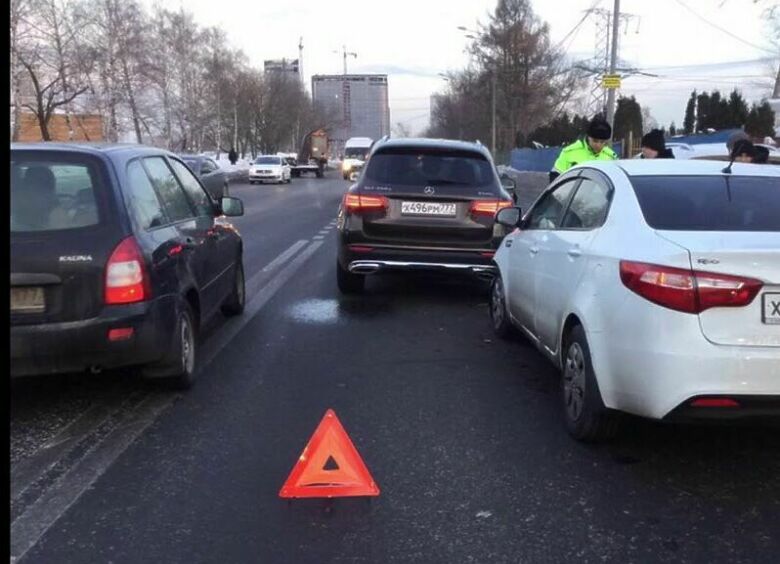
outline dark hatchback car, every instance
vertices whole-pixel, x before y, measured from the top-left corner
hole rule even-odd
[[[241,215],[244,207],[239,199],[227,198],[215,203],[189,168],[170,152],[134,145],[99,146],[41,143],[32,145],[11,144],[11,337],[10,341],[11,375],[49,374],[139,365],[147,376],[169,378],[182,389],[190,386],[196,371],[196,347],[199,328],[218,311],[234,316],[244,309],[244,280],[241,237],[225,217]]]
[[[201,182],[213,199],[218,200],[229,195],[229,179],[225,170],[221,168],[214,160],[206,156],[196,155],[181,155],[180,158],[199,178]]]
[[[420,270],[464,273],[489,279],[495,270],[492,258],[506,232],[494,219],[497,210],[514,205],[510,193],[515,188],[512,179],[500,180],[489,151],[479,143],[428,139],[389,139],[376,143],[358,180],[345,194],[339,212],[339,242],[337,266],[337,282],[342,293],[362,292],[366,275],[382,272]]]

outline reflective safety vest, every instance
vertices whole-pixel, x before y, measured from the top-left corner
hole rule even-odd
[[[610,147],[606,146],[598,154],[594,153],[585,139],[581,139],[563,148],[553,166],[553,171],[561,174],[576,165],[586,162],[597,160],[605,161],[617,159],[617,155]]]

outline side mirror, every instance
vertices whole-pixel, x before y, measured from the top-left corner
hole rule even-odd
[[[519,226],[522,218],[522,213],[520,207],[512,207],[508,208],[503,208],[497,213],[495,221],[503,226],[513,229]]]
[[[225,216],[232,217],[236,217],[244,215],[244,208],[243,203],[240,199],[233,197],[223,197],[221,200],[221,206],[222,212]]]

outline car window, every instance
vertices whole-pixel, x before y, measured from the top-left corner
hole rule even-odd
[[[258,157],[253,164],[260,165],[277,165],[281,164],[280,157]]]
[[[150,229],[165,225],[168,221],[159,198],[145,170],[139,160],[135,160],[127,165],[127,177],[128,183],[126,193],[129,210],[140,229]]]
[[[706,176],[634,176],[631,181],[645,219],[652,228],[662,230],[705,231],[780,231],[780,183],[777,177],[744,176],[719,174]]]
[[[217,168],[216,164],[212,161],[208,159],[203,161],[201,168],[201,174],[208,174],[214,172]]]
[[[609,205],[611,191],[608,187],[588,178],[583,178],[575,194],[572,199],[562,223],[562,228],[569,229],[591,229],[601,226],[605,220]]]
[[[97,191],[103,188],[95,164],[69,156],[42,159],[34,158],[27,160],[11,158],[11,232],[51,231],[82,228],[97,225],[100,219],[96,196]]]
[[[533,208],[525,220],[525,229],[557,229],[561,224],[561,219],[573,190],[579,181],[579,178],[573,178],[555,187],[553,191],[546,193],[540,201]]]
[[[194,217],[193,210],[184,191],[170,168],[162,157],[150,157],[144,159],[144,164],[148,171],[150,177],[162,201],[170,221],[177,222]]]
[[[191,203],[194,207],[198,216],[213,216],[213,203],[192,172],[184,165],[177,160],[171,159],[171,164],[179,179]]]

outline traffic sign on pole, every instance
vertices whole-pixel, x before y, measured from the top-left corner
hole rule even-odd
[[[621,86],[621,76],[616,74],[605,74],[602,78],[602,86],[606,89],[619,89]]]

